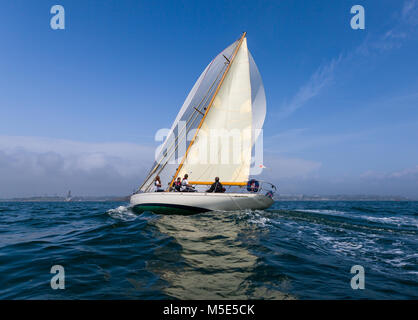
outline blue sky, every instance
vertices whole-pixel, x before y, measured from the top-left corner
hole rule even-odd
[[[138,185],[153,160],[153,150],[160,143],[153,141],[157,129],[170,127],[188,92],[207,63],[220,51],[239,37],[242,31],[247,31],[249,47],[262,75],[267,97],[267,115],[264,128],[265,175],[279,185],[282,193],[337,194],[394,194],[418,198],[418,0],[390,1],[85,1],[78,0],[35,1],[13,1],[0,2],[0,198],[38,194],[64,194],[68,189],[82,195],[127,194]],[[66,30],[52,30],[50,9],[56,3],[65,7]],[[352,30],[350,8],[356,4],[364,5],[366,18],[365,30]]]

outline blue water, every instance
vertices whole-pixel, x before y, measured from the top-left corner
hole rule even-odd
[[[42,203],[4,203],[0,204],[0,299],[249,299],[418,299],[418,202],[276,202],[272,208],[264,211],[211,212],[192,216],[164,216],[145,213],[138,215],[129,210],[128,203],[94,202]],[[362,265],[365,271],[365,290],[353,290],[350,285],[352,265]],[[63,265],[65,272],[65,290],[53,290],[49,283],[54,275],[50,273],[52,265]]]

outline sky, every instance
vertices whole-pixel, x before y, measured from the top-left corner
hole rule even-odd
[[[0,198],[40,195],[65,195],[70,189],[74,195],[125,195],[137,188],[154,160],[154,150],[160,143],[153,138],[160,128],[169,128],[193,84],[206,66],[216,55],[246,31],[248,46],[263,78],[267,102],[267,112],[264,128],[264,171],[261,177],[277,184],[281,194],[353,194],[398,195],[418,199],[418,0],[318,1],[174,1],[8,0],[0,3]],[[65,30],[53,30],[50,25],[52,5],[61,4],[65,10]],[[365,12],[365,29],[352,29],[350,23],[353,15],[350,10],[353,5],[363,5]]]

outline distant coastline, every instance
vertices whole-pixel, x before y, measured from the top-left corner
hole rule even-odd
[[[376,195],[334,195],[307,195],[301,194],[297,195],[287,194],[280,194],[274,198],[278,201],[415,201],[418,199],[412,199],[407,197],[390,195],[386,196]]]
[[[54,196],[33,196],[31,197],[19,197],[4,199],[0,198],[0,202],[119,202],[129,201],[129,196],[96,196],[98,197],[90,196],[78,196],[72,197],[70,201],[68,201],[66,197]]]
[[[274,200],[279,201],[417,201],[418,199],[412,199],[407,197],[390,195],[386,196],[374,195],[316,195],[294,194],[280,194],[274,197]],[[0,202],[68,202],[67,197],[55,196],[34,196],[30,197],[0,198]],[[74,196],[69,202],[128,202],[130,197],[131,196]]]

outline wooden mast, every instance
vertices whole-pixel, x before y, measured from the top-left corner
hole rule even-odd
[[[214,94],[211,99],[209,104],[199,124],[191,142],[188,147],[184,156],[171,181],[167,190],[169,190],[176,178],[178,174],[183,166],[184,162],[187,157],[189,151],[194,142],[201,127],[208,113],[211,108],[219,90],[222,85],[225,78],[228,72],[243,41],[246,35],[246,32],[244,32],[241,37],[236,47],[229,63],[218,85]]]

